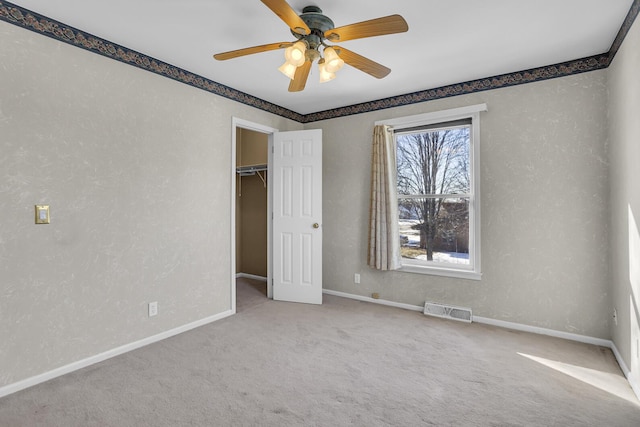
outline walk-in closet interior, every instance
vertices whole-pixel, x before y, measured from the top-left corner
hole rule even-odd
[[[247,129],[238,128],[236,134],[236,274],[239,281],[264,282],[264,290],[266,298],[267,257],[267,211],[268,189],[267,183],[268,143],[268,135]]]

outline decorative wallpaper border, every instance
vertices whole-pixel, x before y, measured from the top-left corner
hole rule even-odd
[[[0,0],[0,20],[7,22],[69,44],[160,75],[235,101],[302,123],[307,123],[418,103],[449,97],[529,83],[602,69],[609,66],[640,11],[640,0],[634,1],[609,51],[598,55],[546,66],[426,90],[304,115],[234,89],[172,65],[82,31],[5,1]]]
[[[441,87],[358,104],[310,114],[304,116],[305,122],[310,122],[346,116],[396,107],[461,95],[545,80],[560,77],[606,68],[610,62],[607,54],[600,55],[548,66],[486,78]]]
[[[607,66],[611,63],[623,42],[627,34],[631,28],[634,22],[640,11],[640,0],[634,0],[626,17],[608,53],[609,57],[609,63]]]

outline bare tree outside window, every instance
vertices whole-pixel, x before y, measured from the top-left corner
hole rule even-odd
[[[396,135],[397,148],[398,190],[402,253],[403,257],[431,261],[465,264],[469,264],[469,197],[471,190],[470,163],[470,124],[447,127],[444,123],[441,127],[400,133]]]

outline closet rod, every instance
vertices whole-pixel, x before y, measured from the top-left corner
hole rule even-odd
[[[246,176],[255,174],[256,172],[263,171],[267,171],[267,168],[268,169],[266,164],[262,164],[258,165],[238,166],[235,171],[242,176]]]

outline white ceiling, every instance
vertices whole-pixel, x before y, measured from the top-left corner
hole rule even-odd
[[[379,99],[586,57],[608,52],[634,0],[397,0],[393,1],[341,0],[287,0],[299,14],[304,6],[315,5],[334,21],[336,27],[393,14],[402,14],[409,26],[409,32],[344,42],[345,47],[393,69],[386,78],[379,80],[346,65],[332,82],[319,84],[316,64],[312,69],[305,91],[290,94],[287,89],[289,80],[276,69],[284,62],[283,51],[271,51],[224,61],[216,61],[211,57],[215,53],[263,44],[295,40],[287,26],[259,0],[54,0],[11,0],[15,4],[84,31],[296,112],[306,114]]]

